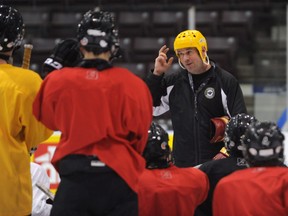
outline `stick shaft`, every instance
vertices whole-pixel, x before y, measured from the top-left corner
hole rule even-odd
[[[31,44],[25,44],[24,47],[24,51],[22,63],[22,68],[27,69],[29,69],[30,65],[31,55],[33,47],[33,45]]]
[[[47,188],[41,184],[40,183],[36,183],[36,186],[44,193],[53,201],[54,201],[54,194]]]

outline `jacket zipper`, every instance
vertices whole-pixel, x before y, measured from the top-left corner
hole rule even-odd
[[[196,154],[196,164],[199,164],[200,162],[200,157],[199,159],[200,152],[199,135],[198,130],[199,132],[199,127],[198,120],[199,122],[198,113],[198,95],[201,91],[206,85],[210,79],[211,78],[206,79],[199,87],[196,91],[194,91],[194,87],[193,78],[191,74],[188,74],[190,86],[191,86],[192,93],[194,94],[194,116],[195,120],[194,127],[195,127],[194,132],[195,138],[194,140],[196,144],[195,146]]]

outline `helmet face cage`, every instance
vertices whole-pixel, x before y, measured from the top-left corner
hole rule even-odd
[[[152,163],[156,163],[165,160],[166,160],[168,164],[168,160],[170,153],[170,148],[168,144],[168,134],[160,125],[153,122],[152,121],[150,128],[148,132],[148,139],[143,155],[146,160],[147,164]]]
[[[205,63],[209,62],[207,54],[206,53],[204,56],[203,51],[207,51],[205,53],[208,51],[207,43],[205,38],[199,31],[195,30],[187,30],[182,32],[177,35],[174,41],[174,50],[177,57],[178,57],[178,53],[177,50],[187,48],[195,48],[197,49],[202,60]]]
[[[20,47],[23,40],[24,34],[24,27],[22,15],[15,9],[11,7],[3,5],[0,5],[0,52],[5,52],[10,51],[16,48],[16,49]]]
[[[118,51],[119,47],[119,42],[118,31],[115,27],[113,15],[111,13],[102,11],[97,8],[95,10],[91,10],[85,13],[81,21],[78,25],[77,36],[79,42],[81,46],[85,47],[86,50],[94,52],[95,54],[99,54],[105,52],[110,51],[112,56],[114,57]]]
[[[237,152],[241,154],[242,154],[241,149],[240,151],[239,147],[241,144],[241,139],[249,125],[257,121],[255,117],[244,113],[239,114],[235,115],[237,116],[233,116],[227,124],[225,130],[225,136],[224,140],[225,146],[227,149],[229,153]]]
[[[250,166],[260,166],[264,164],[267,165],[277,165],[284,161],[284,145],[283,143],[285,138],[281,131],[275,123],[271,122],[257,122],[248,127],[242,141],[243,149],[243,154],[245,158]]]

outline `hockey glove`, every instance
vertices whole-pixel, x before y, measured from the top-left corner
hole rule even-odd
[[[229,119],[229,117],[225,116],[221,116],[223,117],[216,117],[211,119],[211,136],[210,143],[214,143],[223,141],[224,140],[226,124],[228,123]]]
[[[74,39],[69,38],[64,40],[63,40],[57,44],[53,50],[51,55],[45,60],[43,65],[42,68],[41,77],[44,78],[51,72],[54,70],[62,69],[60,68],[65,67],[73,67],[77,65],[78,63],[82,58],[83,57],[80,51],[78,41]]]

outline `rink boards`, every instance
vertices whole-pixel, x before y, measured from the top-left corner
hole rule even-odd
[[[52,136],[46,141],[42,143],[39,145],[37,150],[34,154],[31,160],[39,164],[46,170],[48,175],[50,178],[50,187],[51,191],[55,193],[57,189],[58,185],[60,181],[60,178],[58,173],[50,162],[52,158],[56,148],[58,141],[59,143],[60,137],[60,132],[54,132]],[[285,141],[285,155],[288,155],[288,132],[283,132],[286,138]],[[173,132],[169,131],[169,145],[172,146],[173,136]],[[286,157],[285,163],[288,164],[288,161]]]

